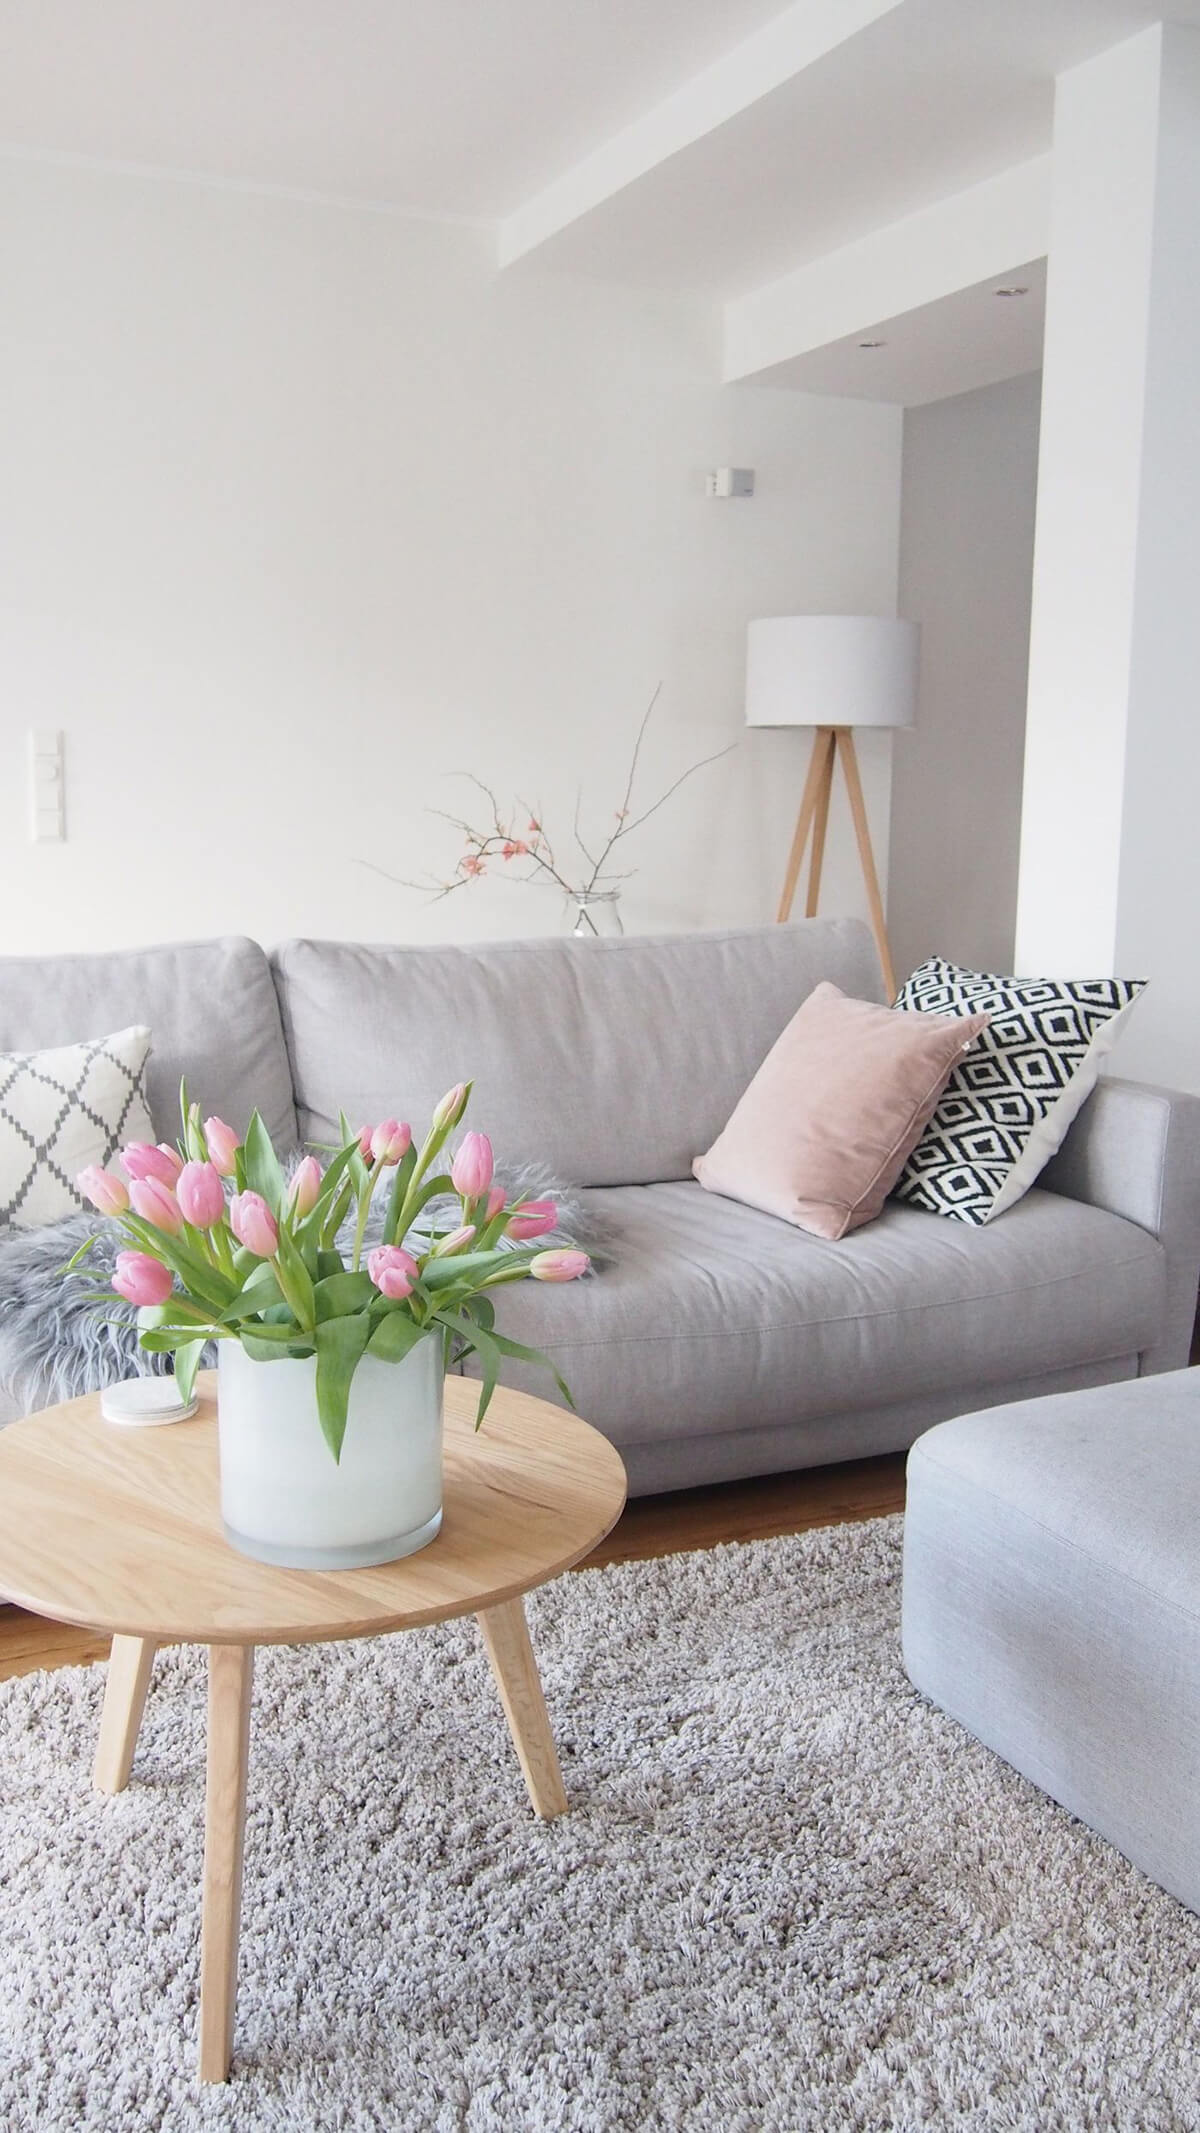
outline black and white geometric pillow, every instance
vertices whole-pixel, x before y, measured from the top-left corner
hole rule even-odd
[[[75,1186],[76,1173],[92,1164],[108,1166],[120,1147],[131,1140],[154,1140],[154,1131],[146,1101],[144,1075],[152,1035],[146,1027],[137,1026],[100,1039],[33,1053],[0,1053],[0,1227],[36,1228],[62,1219],[88,1205]]]
[[[935,958],[921,965],[906,982],[895,1003],[897,1009],[965,1015],[983,1010],[992,1018],[970,1054],[954,1069],[933,1116],[894,1189],[894,1198],[975,1225],[984,1225],[1023,1197],[1054,1153],[1092,1088],[1145,981],[1026,980],[974,972]]]

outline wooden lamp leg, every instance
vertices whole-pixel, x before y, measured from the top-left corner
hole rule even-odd
[[[871,924],[874,933],[889,1003],[895,999],[897,989],[886,931],[882,900],[871,847],[868,822],[852,731],[847,728],[839,728],[836,735],[867,893]]]
[[[808,771],[795,828],[777,919],[781,924],[789,918],[798,882],[809,833],[827,776],[831,778],[835,739],[834,728],[820,727],[816,732]],[[823,845],[824,831],[822,826],[821,839]]]
[[[814,814],[806,916],[812,918],[817,915],[823,862],[831,800],[836,751],[832,741],[826,751],[823,771]]]

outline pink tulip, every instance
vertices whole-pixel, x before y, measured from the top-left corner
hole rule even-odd
[[[277,1223],[264,1199],[254,1191],[246,1191],[233,1197],[229,1209],[230,1226],[237,1241],[256,1256],[265,1259],[273,1257],[278,1247],[279,1236]]]
[[[460,1082],[441,1099],[433,1111],[431,1124],[433,1129],[451,1128],[459,1123],[465,1110],[468,1099],[466,1085]]]
[[[396,1166],[407,1152],[412,1140],[411,1128],[406,1124],[390,1119],[377,1125],[371,1133],[370,1149],[373,1159],[388,1167]]]
[[[384,1296],[394,1300],[402,1300],[410,1295],[419,1277],[418,1263],[409,1252],[398,1246],[380,1246],[368,1254],[367,1269],[371,1280]]]
[[[204,1130],[209,1156],[219,1175],[228,1178],[236,1175],[236,1156],[241,1143],[234,1129],[217,1116],[213,1116],[204,1121]]]
[[[525,1241],[546,1233],[555,1227],[558,1217],[557,1203],[553,1199],[545,1198],[521,1203],[510,1218],[507,1228],[508,1237],[518,1241]]]
[[[173,1187],[183,1167],[182,1161],[177,1152],[167,1144],[154,1145],[134,1142],[128,1145],[121,1153],[120,1161],[129,1178],[138,1182],[153,1178],[168,1187]]]
[[[303,1218],[311,1212],[319,1197],[322,1181],[321,1167],[316,1157],[310,1155],[302,1160],[295,1173],[288,1190],[288,1206],[296,1216]]]
[[[494,1172],[494,1158],[491,1143],[486,1135],[473,1131],[466,1134],[452,1163],[450,1175],[456,1191],[462,1199],[473,1200],[486,1194],[491,1184]]]
[[[220,1175],[212,1161],[191,1161],[184,1166],[176,1186],[176,1196],[185,1220],[199,1229],[208,1230],[222,1219],[225,1209],[224,1192]]]
[[[529,1270],[532,1277],[540,1281],[563,1282],[574,1280],[587,1272],[591,1264],[588,1254],[570,1249],[545,1250],[530,1261]]]
[[[362,1128],[358,1136],[358,1144],[360,1153],[364,1161],[369,1163],[373,1160],[372,1149],[372,1139],[375,1128],[368,1125]]]
[[[495,1185],[491,1189],[488,1195],[485,1219],[489,1222],[502,1212],[506,1201],[505,1189],[501,1186]]]
[[[181,1232],[184,1219],[174,1191],[156,1177],[134,1181],[130,1190],[130,1198],[134,1213],[166,1234],[177,1235]]]
[[[173,1278],[169,1269],[148,1254],[132,1251],[117,1254],[112,1279],[113,1290],[138,1307],[162,1305],[173,1290]]]
[[[476,1235],[475,1225],[464,1225],[439,1240],[432,1248],[430,1257],[445,1257],[463,1251],[474,1239]]]
[[[80,1193],[90,1201],[93,1206],[105,1215],[115,1215],[126,1211],[129,1206],[129,1195],[124,1182],[98,1165],[89,1165],[78,1174],[75,1182]]]

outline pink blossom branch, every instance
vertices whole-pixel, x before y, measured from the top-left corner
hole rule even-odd
[[[527,814],[529,827],[526,837],[518,837],[510,821],[504,822],[494,791],[472,771],[453,774],[467,777],[487,800],[493,826],[483,830],[447,811],[434,808],[428,811],[457,829],[469,845],[451,881],[431,877],[420,883],[400,877],[361,857],[358,862],[391,882],[429,894],[431,901],[439,901],[487,871],[487,861],[499,857],[507,864],[515,858],[529,859],[531,868],[515,877],[523,882],[548,877],[570,898],[596,894],[601,883],[631,879],[636,868],[619,873],[606,872],[608,861],[619,841],[644,825],[694,774],[734,751],[735,742],[689,766],[640,814],[630,821],[630,811],[644,737],[662,691],[659,683],[642,717],[631,756],[622,803],[616,814],[617,824],[596,858],[583,839],[580,826],[582,793],[577,793],[573,827],[574,840],[591,870],[587,880],[578,888],[563,875],[540,815],[517,795],[515,805]]]

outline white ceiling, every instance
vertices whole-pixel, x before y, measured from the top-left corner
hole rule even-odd
[[[0,0],[0,143],[186,171],[451,217],[499,219],[574,160],[777,14],[782,0]]]
[[[499,249],[546,198],[578,192],[576,204],[508,272],[569,270],[729,299],[1048,148],[1055,73],[1160,18],[1158,0],[790,0],[576,0],[0,0],[0,150],[93,159],[496,225]],[[893,322],[875,377],[895,388],[869,397],[921,397],[1029,355],[1040,312],[1032,302],[1018,323],[983,289]],[[713,106],[711,82],[745,77],[747,56],[781,28],[803,32],[811,20],[824,51],[672,142],[638,171],[620,153],[626,128],[649,134],[679,102]],[[856,341],[811,352],[771,374],[776,383],[859,393],[865,375]],[[1200,23],[1200,0],[1168,0],[1173,18]],[[595,166],[614,174],[588,193]],[[959,370],[945,359],[961,341]]]
[[[998,282],[994,277],[893,318],[876,321],[845,337],[760,373],[757,382],[815,393],[919,405],[1040,368],[1045,311],[1046,267],[1045,259],[1022,263]],[[997,295],[998,288],[1024,288],[1025,295]],[[863,346],[877,340],[881,347]]]

